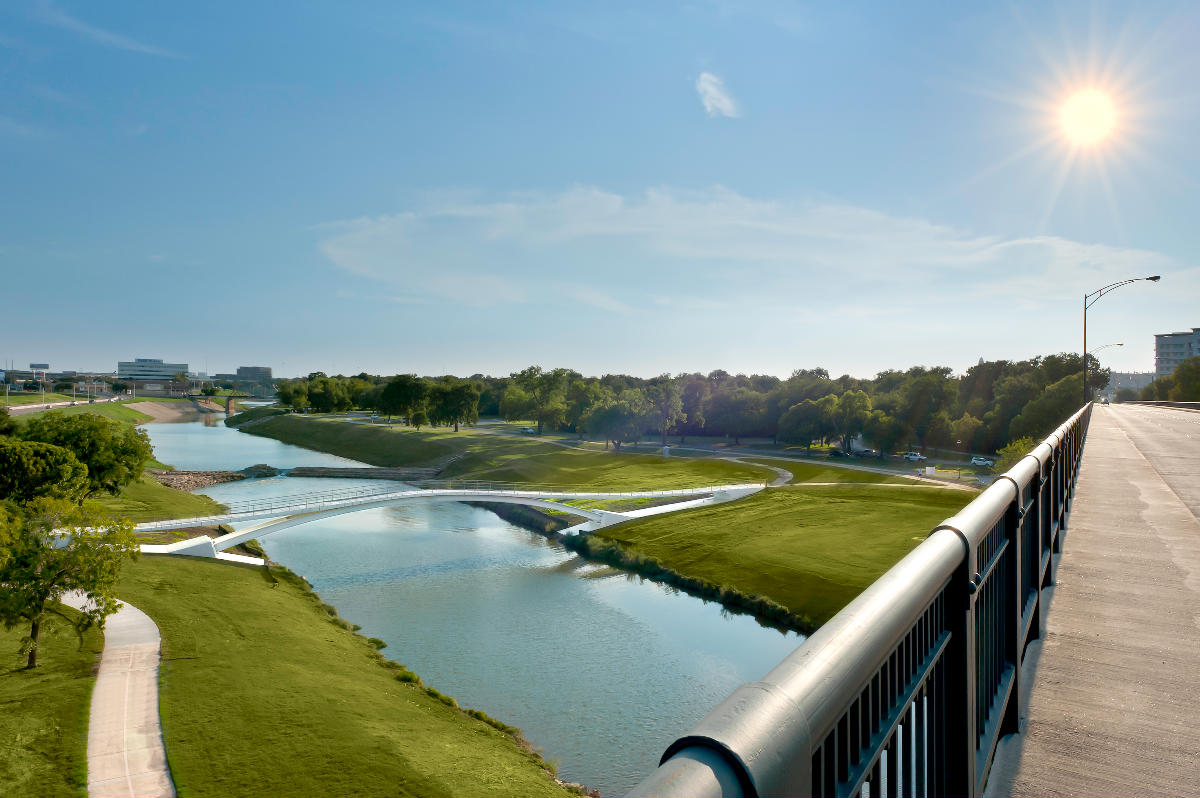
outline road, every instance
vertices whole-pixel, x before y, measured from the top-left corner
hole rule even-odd
[[[88,400],[86,398],[78,400],[72,401],[53,402],[44,404],[36,403],[8,406],[9,415],[15,415],[30,412],[69,407],[75,405],[89,404]],[[116,402],[120,401],[119,397],[112,397],[104,399],[96,399],[94,403],[99,403]]]
[[[1124,435],[1132,441],[1142,456],[1187,507],[1195,517],[1200,518],[1200,411],[1132,405],[1121,405],[1112,407],[1112,416]]]
[[[1030,644],[1021,677],[1021,734],[1006,737],[998,749],[986,795],[996,798],[1083,795],[1197,795],[1197,764],[1200,760],[1200,726],[1195,721],[1196,676],[1200,669],[1200,413],[1177,409],[1131,406],[1096,406],[1087,436],[1079,478],[1053,587],[1048,590],[1044,636]]]

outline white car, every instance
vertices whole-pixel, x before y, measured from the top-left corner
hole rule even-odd
[[[904,454],[903,458],[908,461],[913,462],[923,461],[927,459],[924,455],[914,451],[909,451]]]
[[[994,466],[994,460],[980,456],[973,456],[970,462],[972,466]]]
[[[536,434],[536,430],[531,427],[520,427],[520,433],[525,434]]]

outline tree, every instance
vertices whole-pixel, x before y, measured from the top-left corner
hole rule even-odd
[[[422,426],[428,423],[428,417],[426,411],[420,408],[411,412],[409,419],[410,424],[416,428],[419,431]]]
[[[779,419],[777,437],[785,443],[796,444],[804,444],[809,450],[813,440],[819,436],[822,428],[821,419],[821,410],[816,402],[811,399],[806,399],[789,408]]]
[[[0,408],[0,436],[11,436],[15,434],[17,429],[17,424],[10,416],[7,408]]]
[[[434,424],[453,424],[456,433],[461,423],[473,424],[478,418],[478,409],[480,397],[480,388],[469,382],[457,381],[452,383],[443,382],[435,383],[430,387],[428,403],[430,421]]]
[[[215,396],[217,393],[217,387],[213,384],[209,383],[202,388],[201,393],[205,396]]]
[[[745,387],[721,388],[712,395],[706,414],[708,422],[734,438],[735,445],[740,445],[740,437],[760,428],[763,423],[763,415],[765,408],[764,396]]]
[[[661,431],[662,445],[666,446],[666,436],[669,429],[680,421],[686,421],[686,416],[683,410],[682,394],[679,384],[668,375],[664,374],[659,377],[657,381],[649,386],[646,393],[654,409],[656,423]]]
[[[506,389],[499,405],[500,414],[506,421],[514,421],[527,419],[531,417],[533,408],[533,399],[519,386],[511,383]]]
[[[428,383],[414,374],[401,374],[393,377],[384,388],[380,397],[380,407],[388,416],[390,422],[391,415],[399,415],[409,418],[410,422],[415,411],[422,406],[426,399],[429,390]]]
[[[836,415],[839,431],[843,439],[843,450],[850,451],[850,440],[861,433],[865,422],[872,410],[871,398],[862,390],[856,391],[847,391],[838,399]]]
[[[912,433],[910,428],[900,419],[890,415],[881,410],[874,410],[864,423],[864,437],[878,449],[881,458],[889,452],[894,452],[902,445],[908,441]]]
[[[1173,384],[1169,393],[1169,399],[1173,401],[1200,401],[1200,356],[1194,356],[1185,359],[1179,363],[1172,375]]]
[[[1138,400],[1138,391],[1132,388],[1125,387],[1118,390],[1116,394],[1115,401],[1119,403],[1134,401]]]
[[[145,432],[136,428],[115,423],[101,416],[90,414],[67,416],[57,410],[29,420],[19,435],[25,440],[49,443],[69,450],[87,469],[87,488],[81,499],[99,492],[118,494],[122,488],[140,477],[153,452],[149,439]]]
[[[567,389],[565,397],[566,409],[564,420],[571,429],[576,432],[582,432],[582,422],[593,406],[612,394],[595,380],[573,380]]]
[[[53,497],[78,502],[87,490],[87,470],[70,451],[59,446],[41,442],[19,441],[4,437],[0,442],[0,500],[9,500],[23,504],[40,497]]]
[[[992,468],[994,474],[1003,474],[1013,467],[1036,447],[1036,441],[1030,437],[1021,437],[1014,440],[999,450],[997,459]],[[1081,379],[1081,375],[1077,375],[1075,382],[1077,388]]]
[[[1064,377],[1046,389],[1039,397],[1028,403],[1012,421],[1009,432],[1010,440],[1028,437],[1039,440],[1065,421],[1079,408],[1080,402],[1078,393],[1082,378],[1081,372]]]
[[[704,408],[710,397],[710,389],[709,382],[703,377],[697,375],[686,378],[681,391],[681,405],[684,416],[683,422],[692,433],[697,434],[705,427],[706,419],[704,412]],[[685,443],[685,438],[681,427],[680,443]]]
[[[0,583],[6,587],[0,594],[0,621],[8,630],[27,623],[30,635],[22,640],[21,653],[27,654],[27,668],[36,668],[41,630],[49,616],[57,613],[57,605],[64,593],[74,590],[82,591],[87,599],[86,607],[73,625],[81,633],[92,626],[103,626],[104,619],[120,607],[115,593],[122,563],[137,556],[138,544],[132,532],[132,523],[126,519],[116,519],[91,506],[79,506],[63,500],[41,498],[21,508],[11,502],[0,516],[0,522],[6,526],[7,558],[0,562]]]
[[[537,426],[537,434],[541,435],[544,424],[554,427],[564,423],[566,414],[565,388],[568,374],[566,369],[558,368],[547,371],[538,366],[532,366],[511,375],[512,380],[528,395],[531,415]]]
[[[960,449],[964,451],[978,451],[974,447],[975,436],[983,425],[983,421],[965,412],[962,416],[952,424],[952,435],[958,443]]]
[[[631,388],[623,391],[615,397],[610,394],[605,399],[590,410],[583,423],[588,432],[598,435],[604,439],[607,447],[610,441],[617,451],[624,442],[635,442],[640,439],[642,433],[655,417],[656,411],[641,389]]]

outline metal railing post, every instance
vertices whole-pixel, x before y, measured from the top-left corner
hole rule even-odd
[[[977,680],[976,639],[976,623],[974,611],[974,595],[977,587],[974,578],[978,573],[969,542],[963,536],[964,554],[962,566],[956,570],[947,589],[950,639],[946,655],[947,674],[946,697],[941,706],[945,727],[944,782],[941,794],[977,798],[976,754],[978,737],[976,691]]]

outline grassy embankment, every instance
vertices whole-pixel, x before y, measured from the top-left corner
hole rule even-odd
[[[741,501],[628,523],[567,542],[586,556],[678,585],[690,592],[756,613],[769,620],[807,630],[820,625],[922,540],[931,528],[972,499],[971,492],[918,486],[904,477],[819,463],[765,459],[760,462],[790,471],[799,484],[770,489]],[[580,451],[529,438],[490,435],[476,431],[416,430],[378,425],[356,425],[333,419],[280,416],[253,425],[248,432],[381,465],[445,465],[446,476],[616,490],[639,488],[676,487],[763,480],[767,473],[751,465],[720,460],[663,459],[639,455]],[[835,486],[805,485],[823,482],[843,483]]]
[[[24,669],[24,657],[17,655],[21,638],[29,632],[26,627],[0,631],[0,706],[0,796],[86,796],[86,748],[90,698],[94,681],[94,672],[103,643],[102,634],[94,628],[85,634],[82,643],[64,621],[55,618],[43,631],[40,643],[39,667],[32,671]],[[63,608],[64,613],[75,613],[70,608]]]
[[[248,426],[243,431],[381,466],[409,466],[444,467],[441,477],[536,484],[545,487],[584,487],[607,491],[667,489],[770,480],[770,473],[757,467],[720,460],[662,459],[630,454],[580,451],[530,437],[523,438],[495,435],[465,427],[457,433],[445,428],[417,430],[397,426],[354,424],[338,419],[283,415]]]
[[[625,567],[652,574],[661,567],[707,586],[718,595],[723,590],[746,596],[762,596],[816,627],[826,621],[921,541],[932,527],[965,505],[975,494],[949,489],[847,483],[839,486],[792,485],[769,489],[737,502],[687,511],[686,524],[670,516],[645,519],[601,530],[579,541],[588,555]]]
[[[72,395],[53,392],[48,392],[43,396],[40,391],[32,393],[9,393],[6,400],[8,406],[19,406],[33,404],[68,402],[73,400]],[[82,401],[87,402],[86,395]],[[77,396],[74,401],[79,401]]]
[[[214,561],[146,556],[123,573],[120,595],[149,614],[158,625],[164,641],[160,679],[163,727],[170,768],[181,795],[261,796],[284,795],[567,795],[567,791],[550,778],[543,762],[515,743],[511,734],[457,707],[451,699],[421,685],[412,672],[383,659],[369,641],[355,634],[297,578],[282,569],[261,570]]]

